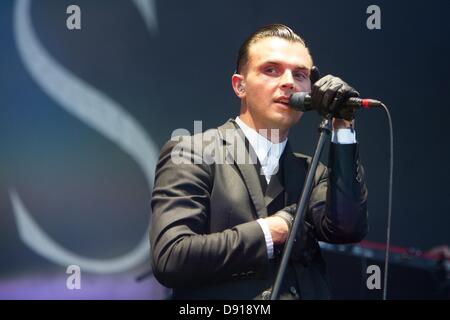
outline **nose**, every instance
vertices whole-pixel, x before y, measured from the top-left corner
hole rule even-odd
[[[291,72],[288,70],[286,70],[282,76],[281,79],[281,87],[285,89],[288,89],[293,90],[294,88],[294,79]]]

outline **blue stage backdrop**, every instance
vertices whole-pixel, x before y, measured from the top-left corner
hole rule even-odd
[[[278,22],[289,25],[304,37],[322,74],[338,75],[355,87],[364,96],[383,100],[391,110],[394,124],[395,158],[392,241],[394,245],[425,249],[450,242],[449,170],[450,156],[448,148],[449,90],[450,52],[448,16],[450,9],[449,1],[414,2],[410,1],[270,1],[266,0],[240,1],[62,0],[4,0],[0,5],[0,298],[65,299],[164,299],[168,293],[150,274],[138,282],[136,278],[150,270],[148,232],[151,221],[150,198],[159,149],[177,127],[193,131],[195,120],[202,121],[203,130],[217,126],[239,113],[239,103],[230,86],[238,47],[247,35],[262,25]],[[380,109],[357,113],[357,136],[369,186],[370,241],[384,242],[388,194],[388,129],[385,115]],[[289,135],[295,150],[311,154],[315,146],[319,116],[307,113]],[[381,30],[370,30],[367,26],[367,6],[377,4],[381,10]],[[68,29],[69,5],[77,5],[80,10],[80,29]],[[79,274],[81,289],[72,288],[74,276]],[[80,272],[67,270],[70,265],[80,266]]]

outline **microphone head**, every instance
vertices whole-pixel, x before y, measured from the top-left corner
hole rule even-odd
[[[289,103],[292,108],[296,110],[304,112],[312,110],[311,103],[311,98],[307,92],[299,92],[292,94],[289,98]]]

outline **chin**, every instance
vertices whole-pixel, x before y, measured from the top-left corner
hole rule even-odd
[[[292,114],[288,114],[284,112],[285,113],[279,113],[273,114],[271,118],[273,124],[276,124],[276,128],[277,127],[281,129],[287,129],[294,125],[299,119],[299,117]]]
[[[268,123],[269,124],[268,128],[271,129],[276,129],[283,130],[281,131],[287,130],[295,124],[296,123],[292,121],[292,119],[281,118],[277,118],[273,117]]]

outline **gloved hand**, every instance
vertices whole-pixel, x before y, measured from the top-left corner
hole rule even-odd
[[[291,230],[295,214],[296,214],[297,206],[297,204],[293,204],[289,206],[288,206],[272,215],[275,216],[277,216],[285,220],[288,225],[289,229],[289,231]]]
[[[311,91],[311,101],[313,106],[322,116],[326,117],[329,115],[336,118],[344,119],[350,121],[354,119],[354,108],[349,108],[344,106],[344,102],[351,97],[359,97],[359,93],[340,78],[328,75],[315,82]]]
[[[303,221],[302,229],[302,239],[300,239],[299,234],[296,235],[290,258],[294,261],[299,261],[303,264],[306,265],[312,261],[319,247],[314,235],[314,229],[312,225],[306,221]],[[291,230],[294,219],[297,209],[297,204],[294,203],[275,213],[274,216],[280,217],[286,221],[289,227],[289,230]]]

